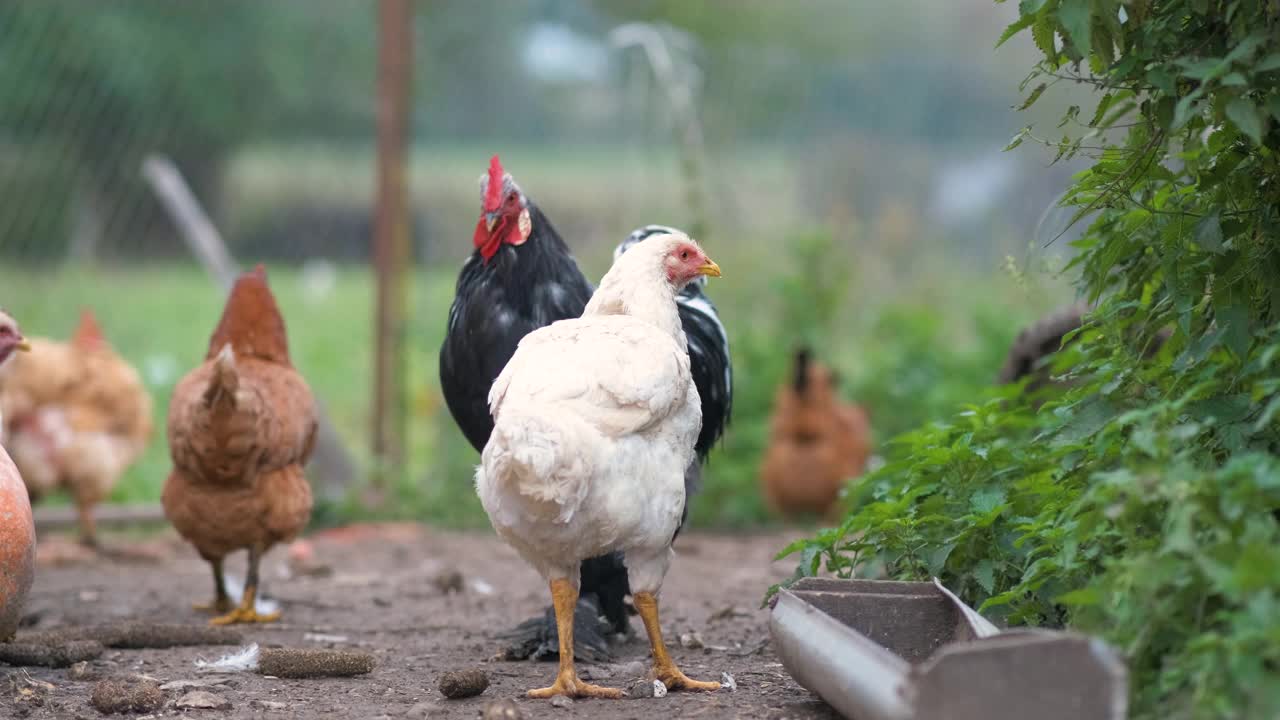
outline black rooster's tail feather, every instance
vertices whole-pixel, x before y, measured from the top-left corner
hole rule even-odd
[[[510,643],[502,655],[507,660],[558,660],[558,629],[553,608],[549,607],[542,616],[530,618],[500,637]],[[594,595],[579,597],[574,618],[574,659],[595,663],[604,663],[612,660],[608,639],[612,626],[604,618]]]

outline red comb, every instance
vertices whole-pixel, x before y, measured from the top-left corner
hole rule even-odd
[[[499,159],[499,156],[495,154],[491,159],[488,173],[489,181],[484,202],[484,210],[490,212],[495,211],[501,206],[504,170]]]

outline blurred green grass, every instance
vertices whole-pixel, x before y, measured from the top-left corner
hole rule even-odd
[[[787,376],[793,346],[803,339],[842,374],[844,394],[869,408],[878,442],[979,397],[991,383],[1010,341],[1022,325],[1067,296],[1057,283],[1028,286],[1026,279],[998,271],[970,272],[940,257],[913,263],[908,272],[890,276],[866,253],[817,231],[776,243],[751,243],[711,251],[726,272],[708,288],[731,335],[735,374],[734,421],[705,473],[702,493],[692,504],[693,521],[697,526],[748,527],[770,522],[758,493],[756,467],[767,440],[768,420],[776,385]],[[82,307],[94,308],[111,344],[141,371],[155,402],[156,430],[144,458],[131,469],[112,495],[114,501],[156,501],[168,470],[164,420],[173,383],[201,360],[225,298],[199,268],[189,265],[143,264],[137,266],[46,270],[0,269],[3,302],[29,335],[67,338]],[[486,524],[472,489],[472,469],[478,457],[454,426],[440,395],[436,364],[457,267],[415,268],[411,278],[411,313],[407,336],[408,458],[385,509],[374,513],[359,506],[360,484],[353,488],[352,501],[326,510],[322,521],[334,522],[371,516],[407,518],[463,527]],[[333,266],[325,274],[292,267],[269,267],[271,282],[287,322],[294,363],[311,384],[362,468],[367,470],[371,379],[373,278],[367,267]],[[595,280],[604,272],[603,260],[583,268]]]

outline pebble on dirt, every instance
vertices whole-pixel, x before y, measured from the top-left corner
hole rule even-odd
[[[151,681],[119,680],[102,680],[94,685],[90,701],[93,707],[103,714],[147,713],[157,711],[164,705],[165,696],[156,683]]]
[[[367,652],[342,650],[279,648],[261,648],[258,660],[258,672],[264,675],[286,678],[342,677],[366,674],[373,670],[375,663],[373,655]]]
[[[232,705],[228,700],[216,694],[202,690],[194,690],[187,693],[177,700],[174,706],[178,709],[199,709],[222,710],[231,709]]]
[[[562,695],[557,695],[551,699],[550,704],[553,707],[561,709],[568,709],[574,704],[574,700],[568,696]]]
[[[104,648],[102,644],[95,641],[69,641],[49,643],[28,642],[24,641],[0,644],[0,663],[18,666],[38,666],[56,668],[68,667],[80,662],[96,659],[103,654]]]
[[[490,682],[487,674],[483,669],[475,668],[471,668],[462,670],[446,672],[440,676],[438,683],[438,689],[446,698],[455,699],[474,697],[483,693],[488,687]]]
[[[665,685],[659,680],[643,680],[634,685],[628,692],[628,697],[636,699],[642,699],[661,698],[666,696],[668,691]]]
[[[81,682],[95,680],[99,679],[99,673],[94,669],[90,667],[88,661],[81,661],[75,663],[68,668],[67,677],[69,680]]]
[[[501,699],[489,702],[483,708],[481,712],[481,720],[523,720],[523,715],[515,702],[509,699]]]
[[[732,692],[736,691],[737,689],[736,681],[732,675],[727,672],[722,672],[721,682],[722,688]]]

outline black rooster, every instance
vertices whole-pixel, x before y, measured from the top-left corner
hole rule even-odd
[[[474,238],[476,249],[461,271],[440,358],[441,382],[450,411],[469,442],[481,451],[493,428],[487,402],[488,390],[525,334],[557,320],[580,316],[593,290],[548,219],[523,193],[494,156],[488,174],[481,179],[482,212]],[[703,425],[695,450],[703,462],[728,422],[732,396],[727,336],[700,284],[690,285],[678,299],[680,316],[687,336],[693,376],[702,400]],[[620,553],[585,560],[581,566],[579,607],[575,615],[575,651],[582,659],[608,659],[608,633],[630,633],[629,614],[624,599],[630,592],[624,560]],[[551,610],[525,622],[509,634],[508,659],[556,657],[559,637]],[[637,242],[672,229],[654,225],[634,231],[615,251],[615,257]],[[700,474],[700,462],[695,462],[685,474],[686,496],[695,491]]]

